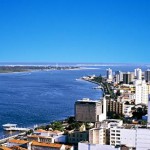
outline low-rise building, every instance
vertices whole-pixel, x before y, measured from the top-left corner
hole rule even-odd
[[[35,134],[43,136],[51,137],[64,134],[65,133],[57,130],[52,131],[48,131],[41,129],[37,129],[39,130],[35,130],[34,133]]]
[[[35,141],[47,143],[66,143],[67,141],[67,135],[56,135],[52,137],[42,136],[35,135],[31,135],[27,137],[28,139],[28,141]]]
[[[102,122],[97,122],[95,126],[97,127],[95,128],[102,128],[109,129],[113,127],[121,127],[123,125],[123,121],[119,119],[107,119]]]
[[[81,141],[88,141],[89,139],[89,131],[73,131],[69,133],[68,134],[68,141],[66,141],[70,144],[77,144]]]
[[[132,117],[132,108],[136,105],[124,104],[123,107],[123,113],[125,117]]]
[[[11,139],[7,142],[7,147],[19,146],[26,147],[27,147],[27,145],[29,142],[25,140]]]
[[[0,146],[0,150],[13,150],[5,146]]]
[[[55,142],[54,139],[55,138],[42,136],[34,135],[30,135],[26,137],[28,138],[27,139],[29,142],[34,141],[48,143],[54,143]]]

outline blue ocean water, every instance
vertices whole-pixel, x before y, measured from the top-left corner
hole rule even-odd
[[[34,72],[16,73],[0,74],[0,137],[3,133],[2,125],[6,123],[16,123],[20,127],[25,127],[32,126],[38,124],[47,123],[56,120],[62,119],[74,114],[74,104],[76,100],[81,99],[85,97],[88,97],[92,99],[99,99],[102,94],[100,90],[93,89],[96,85],[85,81],[81,81],[75,80],[83,76],[95,74],[100,76],[100,74],[104,75],[106,70],[110,66],[94,66],[92,70],[90,65],[90,69],[80,70],[62,70],[42,71]],[[137,66],[111,66],[112,70],[132,71]],[[142,69],[148,69],[145,65]]]

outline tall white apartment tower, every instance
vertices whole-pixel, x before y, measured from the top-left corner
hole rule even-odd
[[[141,83],[137,83],[135,86],[136,90],[135,88],[135,104],[143,103],[147,105],[148,103],[148,96],[149,92],[147,83],[146,83],[144,79]]]
[[[113,76],[112,72],[112,68],[111,70],[110,68],[106,70],[107,72],[107,78],[108,80],[112,80]]]
[[[136,74],[137,80],[142,80],[142,70],[138,68],[136,70]]]
[[[122,81],[123,81],[123,72],[119,71],[116,71],[115,74],[115,82],[118,83]]]

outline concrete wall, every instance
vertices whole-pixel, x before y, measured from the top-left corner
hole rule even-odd
[[[149,150],[150,148],[150,129],[137,129],[136,133],[137,137],[136,138],[136,150]]]
[[[134,129],[121,129],[120,132],[121,137],[120,135],[120,137],[121,145],[125,145],[129,147],[135,147],[136,146],[135,142],[136,138],[136,130]]]

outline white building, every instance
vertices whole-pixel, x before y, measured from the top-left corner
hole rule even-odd
[[[80,142],[78,145],[78,150],[120,150],[120,148],[115,148],[114,146],[108,145],[94,144],[90,144],[87,142]]]
[[[110,81],[112,81],[113,78],[112,69],[108,68],[110,69],[105,70],[107,71],[107,79]]]
[[[134,148],[136,146],[135,142],[135,138],[136,130],[132,129],[126,129],[119,127],[113,127],[115,128],[111,128],[110,131],[110,145],[114,146],[119,145],[126,145],[127,147]]]
[[[115,74],[115,82],[118,83],[122,81],[123,81],[123,72],[119,71],[116,71]]]
[[[136,132],[136,140],[135,138],[136,144],[136,150],[149,150],[150,148],[150,129],[137,129]]]
[[[136,69],[135,70],[135,75],[137,80],[142,80],[142,70],[138,68]]]
[[[61,143],[66,143],[67,142],[67,138],[66,135],[63,134],[65,133],[57,130],[52,131],[48,131],[41,129],[37,130],[35,130],[34,133],[36,135],[42,136],[46,138],[51,137],[52,141],[52,143],[56,142]]]
[[[132,148],[136,148],[136,150],[149,150],[150,148],[150,129],[146,128],[134,128],[126,129],[122,127],[123,128],[115,127],[110,129],[110,145],[114,146],[118,145],[121,146],[119,145],[124,145],[132,149]]]
[[[102,144],[102,145],[106,144],[106,129],[104,128],[92,128],[94,129],[90,129],[89,132],[89,143],[92,144]]]
[[[144,104],[148,104],[148,100],[149,88],[146,82],[145,81],[146,80],[141,81],[141,83],[139,83],[139,82],[135,84],[135,98],[136,96],[135,100],[135,104],[144,103]]]
[[[102,122],[101,123],[97,122],[96,124],[96,128],[102,128],[109,129],[113,127],[117,127],[115,126],[121,127],[123,125],[123,121],[119,119],[107,119]]]
[[[132,117],[132,112],[131,111],[133,106],[134,108],[134,105],[131,105],[123,104],[123,113],[125,117]]]

